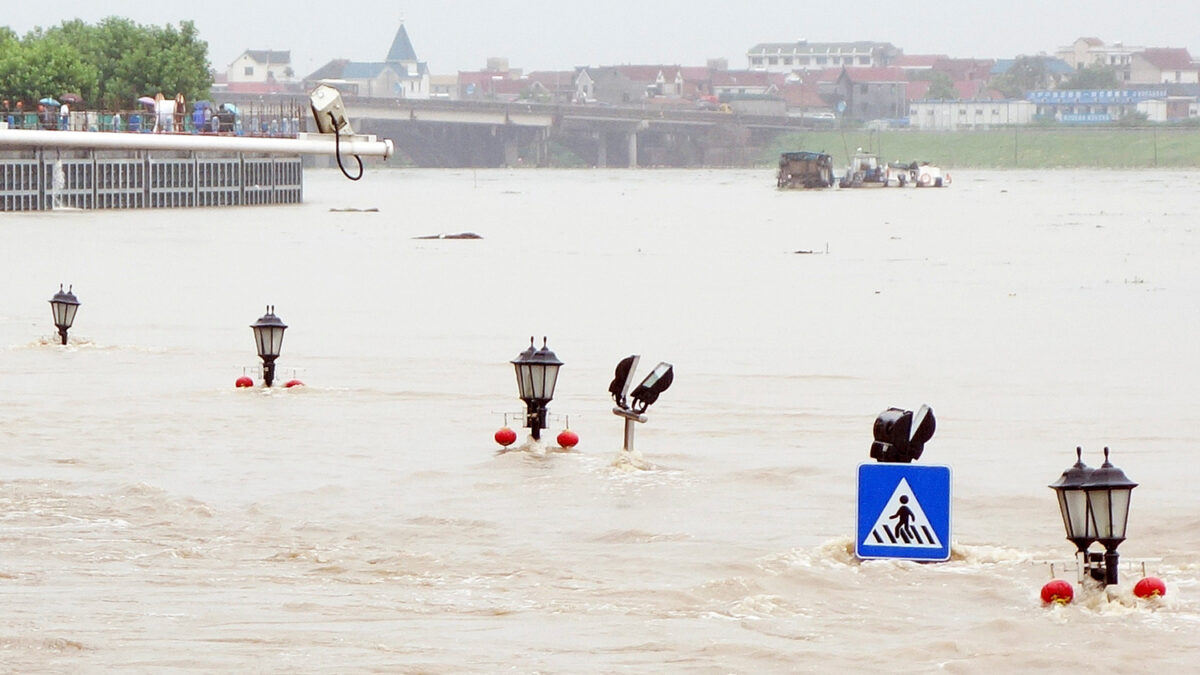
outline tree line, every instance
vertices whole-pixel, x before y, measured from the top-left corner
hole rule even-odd
[[[125,18],[112,16],[93,26],[75,18],[48,29],[36,28],[21,38],[10,28],[0,26],[0,96],[13,106],[22,101],[28,110],[44,97],[54,98],[70,93],[80,95],[85,107],[112,110],[123,110],[137,107],[137,98],[162,93],[169,99],[181,92],[189,101],[207,98],[212,82],[206,42],[200,39],[192,21],[181,21],[178,26],[139,25]]]

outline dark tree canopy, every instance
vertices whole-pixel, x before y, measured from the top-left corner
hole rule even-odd
[[[45,30],[37,28],[21,39],[9,28],[0,26],[0,95],[7,99],[32,104],[44,97],[56,97],[68,92],[79,94],[88,107],[118,110],[134,107],[138,97],[162,93],[169,98],[180,92],[189,100],[207,98],[212,82],[207,55],[207,43],[199,38],[193,22],[183,21],[177,26],[144,26],[114,15],[93,26],[76,19]]]
[[[1097,64],[1086,66],[1078,70],[1057,87],[1063,89],[1088,90],[1115,89],[1121,86],[1114,67]]]
[[[1007,72],[993,77],[989,83],[990,87],[999,91],[1008,98],[1020,98],[1028,91],[1046,88],[1050,78],[1044,59],[1039,57],[1019,56]]]

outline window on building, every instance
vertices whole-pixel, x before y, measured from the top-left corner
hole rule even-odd
[[[958,115],[961,116],[965,116],[966,114],[966,109],[964,108],[959,108],[958,111]]]
[[[762,62],[762,57],[756,57],[758,56],[754,57],[751,57],[751,61],[752,65],[762,65],[763,61]]]
[[[983,111],[982,108],[977,108],[975,112],[976,115],[979,116],[983,115]]]
[[[793,64],[793,60],[792,57],[784,57],[783,60],[783,64],[789,66]]]
[[[823,56],[819,56],[814,58],[817,65],[825,65],[827,62],[827,58]]]
[[[771,65],[777,65],[778,63],[778,58],[776,57],[769,57],[768,60],[768,64]]]
[[[247,76],[251,76],[254,74],[254,70],[253,66],[246,66],[244,69],[244,75]]]
[[[797,57],[797,64],[800,65],[808,65],[809,63],[809,57],[805,56],[806,57]]]
[[[869,56],[860,56],[858,60],[860,65],[866,66],[870,65],[871,61]]]
[[[868,92],[868,86],[867,84],[864,84],[860,85],[860,93],[863,94],[867,94]]]

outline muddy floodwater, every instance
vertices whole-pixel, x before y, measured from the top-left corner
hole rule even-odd
[[[308,171],[303,206],[0,214],[0,670],[8,672],[637,672],[1077,672],[1084,667],[1126,672],[1186,672],[1200,663],[1200,464],[1193,455],[1200,418],[1194,388],[1200,369],[1200,172],[956,171],[950,188],[777,192],[773,170],[388,171],[372,170],[357,184],[332,171]],[[868,458],[876,414],[931,405],[938,425],[919,462],[952,467],[952,552],[949,562],[860,561],[855,557],[856,468]],[[1043,607],[1038,591],[1072,554],[1050,484],[1076,460],[1099,466],[1103,448],[1135,482],[1119,587],[1084,592],[1070,606]],[[511,364],[534,334],[563,360],[544,445],[529,444],[516,416],[517,448],[500,454],[492,435],[521,408]],[[637,352],[644,373],[660,360],[674,364],[674,381],[636,429],[636,454],[621,453],[623,427],[607,391],[617,361]],[[306,387],[235,389],[234,380],[258,364],[249,326],[270,303],[288,326],[276,381],[302,379]],[[82,302],[67,347],[58,345],[47,302],[63,282]],[[1146,573],[1164,579],[1169,593],[1155,602],[1135,599],[1131,586]],[[554,437],[568,425],[582,439],[572,452],[555,452]],[[480,238],[419,238],[471,232]]]

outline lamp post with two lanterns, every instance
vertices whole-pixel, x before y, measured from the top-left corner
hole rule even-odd
[[[1067,537],[1077,548],[1077,554],[1083,557],[1083,567],[1093,579],[1104,585],[1118,584],[1119,555],[1116,549],[1125,539],[1131,493],[1137,485],[1121,470],[1110,463],[1108,446],[1104,448],[1105,461],[1100,468],[1087,467],[1081,460],[1082,449],[1077,446],[1077,462],[1062,473],[1059,480],[1048,486],[1056,491]],[[1098,543],[1105,548],[1104,554],[1088,552],[1092,542]]]
[[[559,370],[563,364],[552,351],[548,349],[546,337],[543,338],[543,348],[534,350],[534,337],[530,337],[530,346],[511,362],[514,366],[521,400],[526,404],[526,427],[530,428],[533,439],[540,440],[540,431],[547,427],[547,406],[553,398]]]

